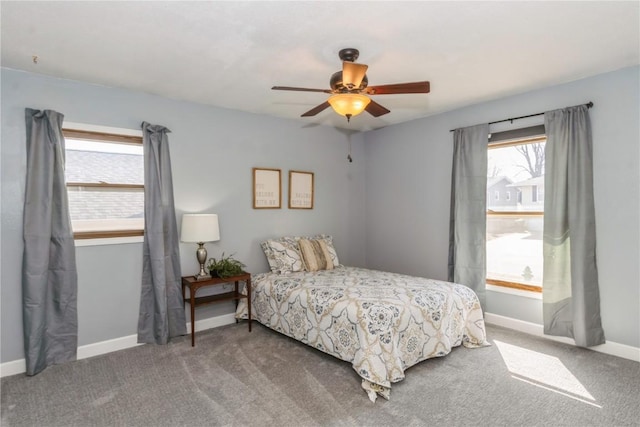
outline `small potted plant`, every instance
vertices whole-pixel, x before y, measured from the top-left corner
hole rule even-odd
[[[244,272],[243,269],[245,266],[243,263],[233,258],[233,254],[225,257],[224,252],[219,260],[215,258],[210,258],[207,263],[207,267],[212,277],[226,278],[241,274]]]

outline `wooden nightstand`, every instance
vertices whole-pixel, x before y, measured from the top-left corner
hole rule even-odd
[[[192,346],[195,346],[195,307],[200,305],[213,304],[226,301],[235,300],[237,306],[239,299],[247,298],[248,318],[249,333],[251,331],[251,276],[248,272],[243,274],[225,278],[213,278],[205,280],[197,280],[192,276],[188,276],[182,277],[182,291],[183,301],[190,304],[191,324],[191,338]],[[233,291],[209,296],[196,297],[197,290],[204,287],[222,285],[228,283],[235,283],[235,287]],[[246,285],[247,295],[242,295],[239,291],[239,281],[244,281]],[[186,297],[186,288],[189,288],[189,298]]]

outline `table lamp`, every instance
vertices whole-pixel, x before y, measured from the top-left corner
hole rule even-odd
[[[218,217],[216,214],[182,214],[181,239],[182,242],[196,242],[199,246],[196,253],[197,259],[200,265],[200,272],[194,276],[197,280],[203,280],[211,278],[210,274],[206,272],[204,266],[207,259],[207,252],[204,246],[205,242],[211,242],[220,240]]]

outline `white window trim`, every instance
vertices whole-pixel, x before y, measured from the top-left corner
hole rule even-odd
[[[97,125],[73,122],[63,121],[63,128],[94,132],[118,134],[130,136],[143,137],[143,133],[141,129],[137,130],[135,129],[121,128]],[[75,247],[77,247],[112,245],[140,243],[144,242],[144,236],[130,236],[129,237],[103,238],[74,239]]]

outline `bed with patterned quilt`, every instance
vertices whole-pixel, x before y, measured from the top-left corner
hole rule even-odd
[[[325,241],[316,248],[316,255],[305,255],[303,238],[283,238],[288,249],[295,252],[286,255],[294,264],[300,257],[300,268],[287,266],[283,269],[281,259],[273,265],[270,259],[271,272],[252,275],[252,317],[267,327],[352,364],[354,369],[362,379],[362,386],[372,401],[379,395],[389,399],[391,384],[404,379],[406,369],[425,359],[444,356],[455,346],[480,347],[487,345],[483,314],[476,294],[468,287],[453,283],[392,273],[340,265],[329,236],[322,235],[307,239]],[[236,318],[247,318],[247,304],[241,301],[236,312]],[[263,246],[268,259],[274,254]],[[327,259],[323,265],[323,252]],[[314,264],[313,257],[321,261]]]

